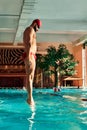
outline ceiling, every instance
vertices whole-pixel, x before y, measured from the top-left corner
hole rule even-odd
[[[42,27],[41,28],[37,34],[37,42],[74,42],[86,39],[87,35],[87,0],[0,0],[0,43],[6,43],[10,43],[13,45],[17,45],[17,43],[22,43],[23,41],[23,32],[25,28],[31,24],[32,20],[36,19],[37,18],[41,19],[42,23]]]

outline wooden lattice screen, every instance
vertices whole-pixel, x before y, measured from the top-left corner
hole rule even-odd
[[[0,47],[0,65],[23,65],[24,63],[21,57],[23,52],[25,51],[23,49],[19,49],[18,47],[18,49],[14,49],[10,48],[11,49],[7,48],[9,49],[3,48],[2,50]]]

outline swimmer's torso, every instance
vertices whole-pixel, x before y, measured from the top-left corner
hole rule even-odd
[[[32,26],[31,26],[27,28],[26,28],[23,35],[23,39],[25,50],[26,56],[24,60],[26,69],[26,71],[28,74],[35,70],[36,63],[35,60],[35,56],[37,48],[36,43],[36,34]]]
[[[26,29],[24,32],[24,33],[23,37],[24,35],[23,39],[25,48],[25,51],[29,57],[29,53],[33,52],[31,53],[35,54],[37,49],[36,44],[36,34],[32,26],[31,26],[27,28]],[[31,58],[31,55],[30,56]]]

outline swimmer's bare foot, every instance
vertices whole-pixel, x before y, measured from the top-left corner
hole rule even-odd
[[[27,103],[32,106],[36,105],[35,104],[34,100],[32,99],[33,100],[27,99]]]

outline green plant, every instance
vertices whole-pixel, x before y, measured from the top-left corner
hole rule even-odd
[[[55,80],[55,85],[53,86],[57,87],[58,86],[58,82],[62,82],[61,81],[64,76],[70,76],[74,75],[76,71],[75,72],[75,67],[78,63],[78,61],[75,61],[75,59],[73,55],[73,53],[72,55],[64,44],[60,44],[58,48],[57,49],[53,46],[48,47],[47,50],[47,54],[43,56],[40,55],[37,61],[38,68],[39,66],[43,71],[44,73],[49,75],[54,74]]]

